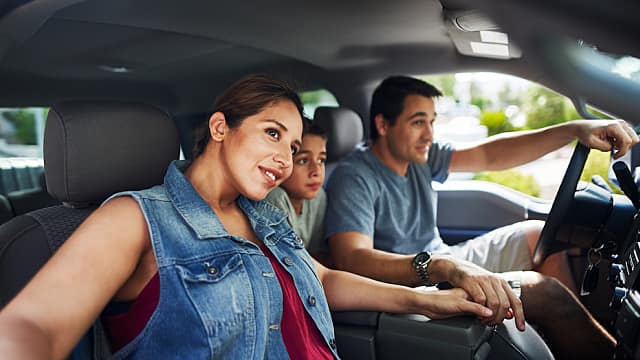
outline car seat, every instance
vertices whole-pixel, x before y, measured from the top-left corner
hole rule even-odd
[[[179,150],[178,134],[171,118],[163,111],[152,106],[118,102],[70,101],[53,106],[49,112],[45,130],[44,149],[45,173],[48,193],[63,205],[39,209],[14,218],[0,227],[0,308],[7,304],[89,214],[110,195],[118,191],[142,189],[162,183],[165,170],[171,161],[178,158]],[[103,345],[100,325],[97,321],[72,354],[72,358],[85,359],[107,357],[109,352]]]
[[[327,160],[325,166],[325,185],[338,161],[358,147],[363,145],[363,124],[359,115],[354,111],[345,107],[330,107],[322,106],[315,109],[313,122],[317,124],[327,132]]]
[[[473,317],[458,317],[441,320],[431,320],[421,315],[407,315],[370,312],[332,312],[339,354],[346,359],[420,359],[425,357],[455,359],[552,359],[553,355],[537,332],[528,324],[526,332],[518,332],[512,319],[496,327],[486,327]],[[357,113],[345,107],[318,107],[314,115],[314,121],[327,131],[328,138],[327,145],[328,158],[333,168],[340,159],[363,144],[363,124]]]
[[[8,193],[6,197],[10,203],[15,215],[15,216],[24,214],[34,210],[60,204],[57,200],[52,197],[48,192],[46,186],[45,174],[44,172],[39,175],[39,186],[34,188],[14,191]]]

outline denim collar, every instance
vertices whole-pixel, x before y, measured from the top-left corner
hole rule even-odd
[[[169,166],[164,179],[164,183],[169,196],[177,211],[184,220],[193,230],[199,239],[226,237],[230,236],[210,206],[196,191],[191,184],[185,177],[182,171],[186,170],[188,162],[174,160]],[[285,213],[265,201],[251,201],[241,194],[236,201],[241,210],[245,213],[258,237],[265,240],[276,231],[272,228],[282,222],[288,217]]]

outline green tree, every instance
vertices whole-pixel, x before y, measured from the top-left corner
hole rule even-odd
[[[480,172],[473,177],[474,180],[482,180],[500,184],[513,189],[532,196],[537,197],[540,195],[541,190],[540,186],[532,175],[525,175],[518,171],[513,169],[508,170]]]
[[[618,194],[622,194],[622,192],[619,188],[609,181],[608,176],[609,167],[610,163],[610,153],[596,150],[591,150],[587,159],[584,169],[580,178],[580,180],[590,182],[594,175],[600,175],[608,184],[614,192]]]
[[[484,96],[483,90],[481,86],[474,81],[470,82],[470,92],[471,98],[470,103],[478,107],[482,111],[491,107],[492,105],[492,101]]]
[[[456,82],[455,78],[455,74],[444,74],[442,75],[435,75],[425,76],[421,78],[423,80],[431,84],[437,88],[442,92],[444,97],[450,97],[454,98],[454,87]]]
[[[514,126],[512,125],[507,117],[503,111],[498,111],[494,112],[483,112],[480,119],[481,124],[487,127],[489,136],[497,134],[504,132],[511,131],[515,130]]]
[[[35,145],[36,143],[35,114],[31,111],[26,109],[22,109],[15,111],[8,111],[3,114],[5,118],[15,126],[16,131],[12,140],[15,143],[29,145]]]
[[[532,86],[528,91],[525,97],[524,105],[524,109],[527,116],[526,127],[530,129],[536,129],[564,122],[575,119],[580,118],[570,101],[564,97],[546,88],[539,86]]]
[[[509,105],[521,105],[522,101],[520,94],[516,93],[511,87],[509,83],[505,83],[501,90],[498,93],[498,97],[499,107],[503,108]]]

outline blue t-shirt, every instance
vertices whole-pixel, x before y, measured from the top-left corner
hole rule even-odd
[[[357,150],[339,163],[331,176],[327,185],[328,206],[325,221],[325,239],[337,233],[354,231],[369,235],[374,241],[374,248],[385,251],[402,254],[413,254],[424,250],[441,253],[447,251],[447,245],[442,241],[436,226],[437,196],[431,185],[432,180],[442,182],[446,180],[452,152],[454,151],[452,144],[433,143],[426,164],[409,164],[406,176],[400,176],[380,162],[369,149]]]

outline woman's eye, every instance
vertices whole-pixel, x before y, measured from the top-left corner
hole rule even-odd
[[[319,164],[324,164],[326,163],[326,159],[324,158],[320,159],[318,161]]]
[[[280,136],[280,134],[278,130],[274,129],[267,129],[266,132],[269,136],[277,140],[279,140]]]

